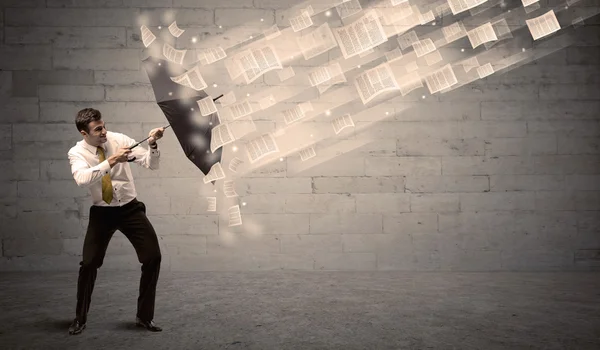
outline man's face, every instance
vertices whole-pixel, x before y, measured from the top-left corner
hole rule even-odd
[[[89,132],[81,131],[81,133],[88,144],[95,146],[99,146],[107,141],[107,136],[106,138],[107,131],[104,123],[101,119],[97,121],[93,121],[88,124],[88,128]]]

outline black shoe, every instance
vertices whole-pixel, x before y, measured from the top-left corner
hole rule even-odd
[[[145,328],[150,331],[155,332],[161,332],[162,330],[162,328],[157,326],[152,320],[148,321],[142,321],[140,318],[136,317],[136,326]]]
[[[72,335],[80,334],[86,327],[86,325],[85,323],[81,323],[76,319],[74,319],[74,320],[72,323],[69,328],[69,334]]]

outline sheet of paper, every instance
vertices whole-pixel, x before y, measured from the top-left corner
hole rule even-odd
[[[484,65],[477,68],[477,72],[479,76],[479,78],[483,78],[488,76],[494,73],[494,70],[492,65],[490,64],[492,63],[488,63]]]
[[[400,86],[400,91],[402,96],[405,96],[414,90],[419,88],[424,87],[421,77],[416,73],[418,72],[412,72],[407,75],[402,77],[401,83]]]
[[[375,47],[387,41],[387,36],[383,28],[376,11],[374,10],[368,10],[358,19],[352,23],[341,28],[337,28],[334,32],[335,37],[339,45],[345,59],[358,55]]]
[[[223,107],[230,105],[236,102],[236,97],[234,92],[232,91],[229,92],[223,95],[218,101],[221,105]]]
[[[475,56],[466,60],[461,63],[462,64],[465,71],[465,72],[469,72],[469,71],[478,67],[479,67],[479,63],[477,57]]]
[[[226,197],[228,198],[237,197],[238,195],[236,191],[235,190],[235,186],[234,181],[230,180],[225,180],[223,183],[223,191]]]
[[[471,44],[474,49],[484,43],[494,41],[498,39],[491,23],[489,22],[483,25],[476,28],[467,32],[467,35]]]
[[[442,17],[451,14],[451,10],[449,4],[446,2],[435,7],[435,13],[437,17]]]
[[[336,135],[337,135],[344,129],[350,127],[354,127],[355,125],[350,115],[351,114],[345,114],[345,115],[337,117],[332,121],[332,126]]]
[[[247,147],[247,151],[251,164],[261,159],[270,154],[275,153],[280,151],[276,143],[274,136],[270,133],[266,133],[248,142]]]
[[[235,140],[228,124],[222,123],[212,128],[211,133],[211,141],[210,146],[212,154],[219,148],[231,143]]]
[[[553,10],[551,10],[538,17],[527,20],[526,19],[526,23],[532,36],[534,40],[537,40],[544,37],[556,32],[561,29],[560,25]]]
[[[327,66],[329,76],[331,77],[326,81],[318,85],[318,87],[325,87],[325,86],[329,87],[336,84],[344,83],[346,82],[346,78],[345,76],[342,68],[338,62],[335,62]]]
[[[528,14],[541,8],[541,6],[539,2],[535,2],[528,6],[525,6],[524,8],[526,13]]]
[[[194,68],[185,72],[185,73],[175,77],[170,77],[171,80],[176,83],[183,86],[189,87],[197,91],[201,91],[207,87],[207,85],[200,73],[199,67],[195,66]]]
[[[249,84],[253,82],[261,76],[270,71],[277,69],[282,69],[281,62],[279,59],[275,49],[271,44],[260,48],[250,49],[245,50],[237,57],[238,63],[242,69],[246,83]]]
[[[354,82],[355,87],[364,105],[372,100],[372,99],[381,94],[392,90],[399,89],[398,83],[396,81],[393,73],[388,63],[384,63],[374,68],[368,70],[357,76]]]
[[[271,40],[281,35],[281,33],[277,25],[273,25],[268,29],[263,32],[264,35],[266,40]]]
[[[184,30],[180,29],[177,25],[176,21],[174,21],[168,28],[169,32],[175,37],[177,37],[182,36],[180,35],[184,33]]]
[[[461,21],[459,21],[447,26],[442,28],[442,30],[445,40],[449,43],[459,39],[467,35],[466,29]]]
[[[306,12],[308,15],[313,16],[314,14],[315,13],[313,8],[312,5],[309,5],[305,8],[301,9],[301,12]]]
[[[238,166],[242,164],[243,162],[244,161],[237,157],[234,157],[230,162],[229,166],[229,170],[233,172],[237,172]]]
[[[418,42],[419,40],[415,31],[414,30],[400,36],[398,39],[399,44],[401,49],[405,50],[413,45],[413,43]]]
[[[432,10],[429,11],[419,15],[419,21],[421,25],[424,25],[435,20],[435,17]]]
[[[156,36],[152,33],[150,29],[144,25],[142,25],[141,28],[142,40],[143,44],[146,48],[150,46],[156,39]]]
[[[229,221],[228,226],[231,227],[238,226],[242,225],[242,221],[240,209],[239,205],[234,205],[236,206],[233,206],[228,209]]]
[[[533,4],[538,2],[540,0],[522,0],[522,3],[524,7],[526,7]]]
[[[238,102],[228,106],[226,110],[233,119],[238,119],[253,113],[253,109],[252,106],[248,100],[245,100]]]
[[[225,58],[227,56],[223,48],[221,47],[217,47],[215,48],[211,48],[205,49],[198,54],[198,58],[201,64],[206,65],[211,64],[215,62]]]
[[[328,23],[324,23],[311,32],[296,39],[297,43],[300,48],[305,60],[309,60],[334,48],[338,45]]]
[[[450,64],[449,64],[435,72],[429,75],[425,78],[426,82],[431,94],[433,94],[437,92],[448,88],[456,84],[457,80],[455,75]]]
[[[211,168],[208,174],[204,177],[203,182],[204,180],[204,184],[208,184],[210,182],[216,181],[225,178],[225,174],[220,163],[221,162],[216,162]]]
[[[164,42],[163,47],[163,54],[165,58],[170,61],[178,64],[182,64],[187,50],[178,50],[174,48],[170,45]]]
[[[217,208],[217,198],[215,197],[207,197],[207,211],[210,212],[216,212]]]
[[[336,9],[341,19],[344,19],[360,12],[362,9],[360,2],[357,0],[350,0],[336,6]]]
[[[202,116],[206,116],[214,113],[217,112],[217,108],[211,96],[207,96],[207,97],[197,101]]]
[[[488,50],[499,43],[503,40],[508,39],[513,37],[509,26],[505,19],[500,20],[495,22],[492,22],[492,26],[497,37],[497,41],[485,42],[484,45]]]
[[[427,38],[413,43],[413,47],[417,57],[421,57],[430,53],[436,50],[435,44],[433,43],[432,39],[428,38]]]
[[[405,24],[405,19],[413,15],[413,8],[409,2],[405,0],[405,2],[399,4],[392,8],[386,8],[381,14],[381,18],[382,16],[386,25],[400,25]]]
[[[391,62],[395,61],[403,57],[403,55],[400,49],[401,48],[396,48],[384,54],[388,63]]]
[[[293,123],[305,117],[305,113],[300,106],[301,105],[297,105],[297,106],[282,111],[285,123],[288,125]]]
[[[290,18],[290,24],[292,28],[293,32],[298,32],[306,28],[310,27],[313,23],[311,17],[307,12],[303,11],[300,15]]]
[[[505,19],[501,19],[501,20],[493,22],[492,25],[497,36],[499,40],[507,38],[512,38],[510,27]]]
[[[435,51],[431,53],[424,56],[424,58],[428,66],[430,66],[442,61],[442,57],[439,51],[437,50],[435,50]]]
[[[316,156],[316,153],[314,147],[309,147],[299,151],[300,157],[301,157],[301,161],[305,161],[312,158]]]
[[[240,53],[239,53],[235,55],[235,56],[225,60],[224,64],[227,70],[232,81],[234,81],[238,78],[242,76],[244,71],[243,70],[242,66],[239,62],[240,57],[241,57]]]
[[[448,0],[448,3],[453,14],[455,15],[464,11],[466,11],[476,7],[486,2],[488,0]]]

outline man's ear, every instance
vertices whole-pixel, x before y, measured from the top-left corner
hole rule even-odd
[[[80,130],[80,133],[85,137],[87,134],[87,132],[83,130]]]

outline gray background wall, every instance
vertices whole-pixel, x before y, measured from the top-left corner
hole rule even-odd
[[[204,197],[208,192],[199,173],[183,155],[172,133],[161,139],[161,169],[153,172],[134,167],[139,198],[147,204],[148,214],[159,235],[163,253],[163,270],[230,270],[285,269],[322,270],[550,270],[593,269],[600,266],[600,78],[597,18],[580,30],[578,43],[511,71],[489,77],[444,95],[393,99],[375,108],[377,112],[392,111],[390,118],[346,139],[370,139],[373,143],[304,171],[298,171],[298,157],[286,158],[237,181],[238,194],[250,205],[243,207],[244,221],[253,233],[230,233],[224,218],[205,212]],[[283,12],[299,1],[265,0],[93,0],[0,0],[0,209],[2,253],[0,270],[77,269],[91,202],[87,190],[78,188],[71,177],[66,151],[81,138],[74,125],[75,111],[90,105],[101,110],[109,128],[141,140],[151,128],[166,124],[140,64],[144,54],[139,38],[139,17],[144,17],[152,27],[171,24],[163,15],[170,7],[180,27],[199,36],[198,48],[207,40],[226,46],[240,42],[257,28],[247,24],[251,19],[264,18],[264,25],[277,23],[285,26]],[[103,268],[136,269],[140,267],[130,243],[118,231],[110,244]],[[256,90],[279,84],[270,74],[255,82]],[[258,121],[266,129],[278,126],[270,120]],[[395,113],[408,106],[410,113]]]

